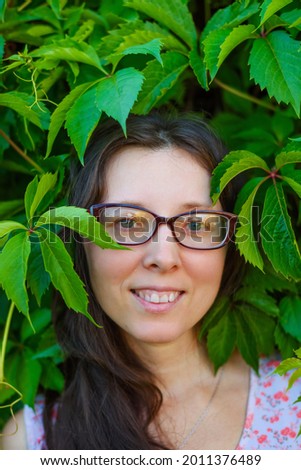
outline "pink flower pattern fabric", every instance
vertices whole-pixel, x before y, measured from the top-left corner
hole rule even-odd
[[[297,439],[297,435],[301,426],[301,402],[294,403],[301,394],[301,381],[299,378],[290,390],[287,390],[288,382],[290,374],[285,374],[283,377],[272,373],[279,364],[281,360],[270,358],[263,358],[260,362],[259,378],[252,370],[250,381],[250,388],[246,419],[243,432],[239,443],[236,449],[249,450],[301,450],[301,435]]]
[[[240,450],[301,450],[301,436],[297,437],[301,424],[301,402],[294,403],[301,394],[301,379],[297,380],[291,389],[287,391],[289,374],[282,376],[272,373],[279,364],[281,360],[273,358],[263,358],[260,360],[259,377],[252,369],[250,373],[250,389],[246,417],[243,431],[239,442],[235,449]],[[40,395],[36,400],[35,411],[25,405],[24,415],[27,437],[28,449],[35,450],[47,450],[43,422],[44,399]],[[56,409],[51,419],[56,420]]]

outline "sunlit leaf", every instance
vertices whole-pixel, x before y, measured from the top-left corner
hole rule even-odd
[[[83,237],[88,239],[101,248],[106,248],[119,249],[123,250],[127,248],[114,242],[111,238],[105,231],[103,226],[98,222],[94,216],[90,215],[86,209],[72,206],[62,206],[50,210],[41,215],[34,227],[36,230],[43,226],[49,226],[53,224],[59,225],[63,227],[66,227],[78,233]]]
[[[274,14],[289,4],[294,0],[264,0],[261,6],[261,14],[260,12],[261,22],[259,26],[260,26],[264,23]]]
[[[144,78],[143,74],[139,71],[131,67],[117,71],[114,75],[101,80],[96,86],[96,105],[99,111],[104,111],[109,116],[118,121],[126,135],[126,120],[129,114],[141,88]]]
[[[281,376],[285,374],[293,369],[300,368],[301,366],[301,359],[295,358],[289,358],[282,361],[281,362],[275,369],[272,373],[276,373]]]
[[[99,57],[96,51],[92,46],[87,44],[88,43],[74,41],[70,38],[64,39],[55,43],[44,45],[39,48],[34,50],[30,55],[35,58],[40,57],[44,59],[72,61],[78,62],[93,66],[103,71],[101,62]]]
[[[8,220],[6,221],[1,221],[0,224],[0,238],[1,238],[7,235],[13,231],[18,229],[27,230],[27,228],[22,224],[16,221]]]

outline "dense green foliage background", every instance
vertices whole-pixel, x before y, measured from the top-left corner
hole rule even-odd
[[[82,163],[87,142],[98,122],[105,116],[116,118],[126,133],[126,120],[129,113],[146,114],[152,109],[162,107],[200,113],[218,130],[231,151],[216,170],[212,180],[212,200],[216,200],[229,181],[242,173],[246,181],[237,199],[235,211],[240,216],[236,242],[249,267],[242,286],[231,298],[222,298],[206,317],[200,335],[206,337],[210,357],[217,368],[227,360],[235,346],[256,371],[260,354],[270,354],[276,347],[285,360],[279,373],[296,368],[290,387],[301,373],[301,302],[300,295],[301,261],[300,257],[301,137],[300,113],[301,91],[301,9],[299,0],[203,0],[109,0],[78,2],[59,0],[6,1],[0,3],[0,54],[2,61],[0,84],[0,250],[0,339],[0,426],[9,416],[13,404],[14,410],[26,403],[32,406],[37,392],[45,388],[62,391],[63,377],[59,368],[62,357],[52,329],[50,308],[53,288],[59,289],[68,307],[89,317],[84,286],[73,270],[70,247],[65,247],[57,235],[59,227],[66,226],[88,237],[101,246],[118,248],[85,210],[66,206],[66,192],[70,162],[78,158]]]

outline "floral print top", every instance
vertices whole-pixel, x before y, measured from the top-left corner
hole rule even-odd
[[[301,450],[301,436],[297,437],[301,424],[301,402],[294,403],[301,394],[301,379],[297,380],[291,389],[287,390],[289,374],[282,376],[272,373],[281,361],[274,358],[262,358],[260,361],[259,376],[251,369],[250,374],[250,388],[245,422],[241,437],[235,449],[240,450]],[[28,449],[35,450],[47,450],[42,417],[44,404],[43,397],[38,396],[34,410],[25,405],[24,415],[27,437]],[[57,418],[54,411],[53,419]]]

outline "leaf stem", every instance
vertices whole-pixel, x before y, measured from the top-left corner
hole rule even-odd
[[[0,360],[0,382],[4,382],[4,368],[5,354],[9,331],[12,317],[15,305],[14,302],[11,302],[7,318],[5,324],[5,326],[3,336],[3,337]]]
[[[272,105],[254,97],[250,95],[228,85],[215,78],[213,82],[214,83],[221,88],[243,99],[247,100],[267,109],[274,111],[276,111],[276,108]]]
[[[44,174],[44,170],[33,160],[13,141],[10,138],[1,128],[0,130],[0,134],[16,151],[19,155],[37,170],[39,173]]]

